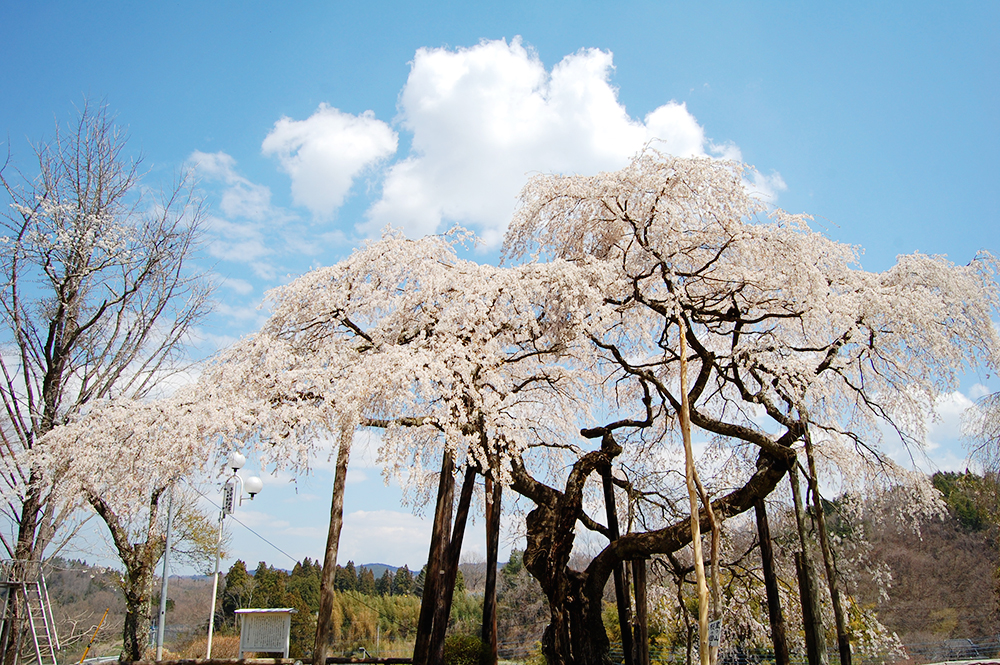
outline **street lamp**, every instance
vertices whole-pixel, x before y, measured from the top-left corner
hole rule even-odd
[[[263,489],[263,483],[259,477],[253,475],[244,480],[237,472],[246,464],[246,457],[237,451],[233,451],[228,458],[226,466],[232,470],[232,475],[228,477],[223,487],[223,495],[222,508],[219,519],[219,534],[217,544],[217,552],[207,640],[206,659],[211,658],[215,614],[221,558],[221,547],[223,536],[224,519],[226,515],[233,514],[237,505],[241,505],[244,499],[252,499]],[[244,490],[248,496],[243,495]]]

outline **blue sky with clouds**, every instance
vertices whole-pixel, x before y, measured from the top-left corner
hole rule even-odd
[[[527,174],[542,171],[586,173],[619,167],[651,137],[676,153],[737,156],[758,167],[758,186],[789,212],[808,212],[830,237],[864,247],[863,267],[882,271],[905,251],[944,254],[966,264],[980,248],[1000,252],[1000,3],[837,3],[833,6],[772,2],[550,2],[464,3],[330,2],[14,3],[0,0],[0,130],[15,163],[24,164],[33,142],[51,135],[54,119],[67,120],[85,97],[106,101],[146,158],[151,187],[193,167],[210,207],[208,243],[202,260],[222,281],[217,314],[199,334],[202,355],[255,330],[266,314],[257,308],[265,291],[316,266],[335,262],[389,223],[416,236],[461,223],[474,229],[488,242],[481,258],[490,261]],[[398,488],[384,488],[371,452],[352,463],[341,558],[418,566],[426,556],[427,524],[401,506]],[[320,459],[316,473],[292,486],[286,476],[271,478],[259,499],[241,509],[242,520],[296,558],[321,556],[330,488],[329,462]],[[971,375],[932,431],[932,460],[947,468],[963,466],[963,452],[954,439],[958,414],[982,383],[996,389],[996,380]],[[292,563],[268,545],[236,526],[233,553],[251,562]],[[469,545],[482,551],[479,523]]]

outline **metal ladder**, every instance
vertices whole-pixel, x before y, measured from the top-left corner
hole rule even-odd
[[[35,659],[26,661],[44,665],[57,665],[57,653],[60,648],[47,587],[40,563],[35,561],[0,560],[0,611],[0,659],[12,646],[15,655],[12,665],[19,665],[24,624],[30,629]]]

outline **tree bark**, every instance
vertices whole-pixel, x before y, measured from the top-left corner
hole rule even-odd
[[[413,655],[413,665],[429,665],[431,641],[434,619],[434,614],[440,589],[440,578],[444,570],[444,562],[450,538],[454,485],[454,459],[452,453],[446,449],[443,456],[435,514],[418,623]]]
[[[632,562],[633,575],[635,590],[635,603],[636,607],[635,636],[634,640],[636,657],[635,659],[636,665],[650,665],[649,643],[648,632],[647,584],[646,563],[645,559],[637,559]]]
[[[819,536],[820,543],[835,619],[838,642],[838,647],[841,665],[850,665],[852,660],[850,638],[845,611],[839,589],[839,581],[832,549],[829,540],[825,516],[819,491],[818,480],[811,439],[807,429],[804,439],[808,465],[810,490],[813,498],[813,509]]]
[[[781,606],[777,578],[774,563],[774,555],[764,499],[759,499],[755,504],[755,509],[760,551],[768,606],[768,613],[775,656],[775,665],[790,665],[786,633],[786,628]]]
[[[793,467],[789,474],[796,517],[797,528],[801,550],[796,559],[798,572],[803,619],[810,665],[828,665],[828,660],[816,579],[815,572],[809,553],[806,532],[806,516],[803,509],[799,488],[797,467]]]
[[[542,649],[549,664],[603,665],[611,662],[608,658],[609,644],[602,620],[603,591],[618,562],[675,552],[691,542],[690,521],[686,519],[665,528],[654,531],[622,535],[594,558],[585,571],[574,571],[567,566],[577,523],[582,520],[595,529],[607,535],[607,529],[594,524],[584,514],[579,500],[583,485],[581,478],[595,470],[602,459],[616,451],[603,449],[588,453],[575,464],[566,483],[566,492],[560,492],[534,480],[516,463],[513,468],[513,490],[535,502],[536,508],[527,516],[527,542],[524,557],[525,567],[539,583],[549,602],[550,622],[543,636]],[[784,459],[778,460],[763,452],[758,459],[756,472],[742,487],[711,502],[718,519],[729,518],[751,508],[757,499],[768,495],[784,475],[790,463]],[[699,516],[705,528],[709,526],[707,514],[703,510]]]
[[[126,605],[126,611],[123,629],[123,649],[120,655],[122,661],[142,660],[151,624],[151,595],[156,563],[164,551],[166,537],[157,535],[156,527],[159,499],[165,489],[161,486],[152,492],[149,504],[149,513],[144,542],[130,543],[128,531],[118,516],[101,497],[89,492],[84,492],[88,501],[108,527],[119,557],[126,569],[122,584],[122,590]]]
[[[617,610],[625,665],[633,665],[635,661],[633,641],[631,631],[630,602],[627,585],[625,581],[623,562],[618,562],[614,568],[613,574],[616,597]],[[617,513],[610,467],[602,470],[602,480],[610,540],[615,542],[620,536],[620,530]]]
[[[332,614],[335,596],[335,577],[340,537],[343,521],[343,501],[353,432],[343,432],[341,438],[336,465],[327,542],[321,579],[320,594],[320,603],[313,654],[313,664],[325,665],[332,620]]]
[[[483,610],[482,636],[483,648],[480,665],[497,665],[498,659],[496,600],[496,588],[502,489],[501,483],[494,483],[491,475],[486,475],[485,480],[485,510],[487,562]]]
[[[150,610],[151,594],[155,569],[155,560],[149,561],[150,556],[144,556],[145,552],[139,551],[136,555],[147,560],[126,570],[123,592],[126,603],[126,611],[123,630],[123,648],[119,660],[123,662],[131,662],[143,660],[151,623]]]

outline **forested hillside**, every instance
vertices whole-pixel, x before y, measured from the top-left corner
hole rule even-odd
[[[998,605],[998,574],[1000,567],[998,556],[998,516],[997,485],[994,479],[969,474],[939,473],[933,479],[935,487],[942,492],[948,511],[944,519],[924,521],[917,530],[888,520],[882,528],[871,532],[872,545],[878,559],[886,564],[892,573],[893,581],[888,598],[868,600],[877,603],[879,617],[907,643],[931,642],[944,639],[993,637],[1000,633],[1000,609]]]
[[[932,480],[944,499],[945,510],[938,516],[914,523],[896,519],[891,499],[869,505],[857,521],[837,520],[838,502],[827,504],[845,557],[855,551],[854,541],[864,541],[866,567],[854,569],[845,558],[848,585],[858,604],[874,610],[882,624],[906,645],[962,638],[980,639],[1000,634],[1000,608],[997,601],[1000,562],[997,485],[995,479],[969,474],[939,473]],[[363,647],[373,654],[377,649],[384,655],[407,655],[412,647],[425,572],[377,564],[359,565],[349,562],[337,570],[332,653],[350,654]],[[260,562],[253,570],[238,560],[221,581],[215,622],[220,639],[238,632],[234,610],[251,607],[293,607],[292,656],[301,656],[311,651],[319,602],[320,563],[307,558],[287,571]],[[91,655],[118,654],[124,609],[117,570],[89,566],[82,562],[55,559],[47,570],[47,580],[64,647],[63,659],[78,658],[106,608],[110,611]],[[502,652],[524,655],[532,650],[548,618],[544,597],[515,550],[498,575],[498,632]],[[209,578],[170,578],[166,639],[167,650],[191,657],[202,655],[211,589]],[[479,634],[485,564],[463,563],[456,586],[450,634]],[[651,631],[660,644],[678,643],[680,633],[663,628]],[[605,617],[612,635],[618,634],[617,618],[612,610]],[[738,563],[752,570],[756,555],[754,550]],[[781,549],[780,519],[774,545]],[[613,603],[613,593],[608,592],[609,608]]]

